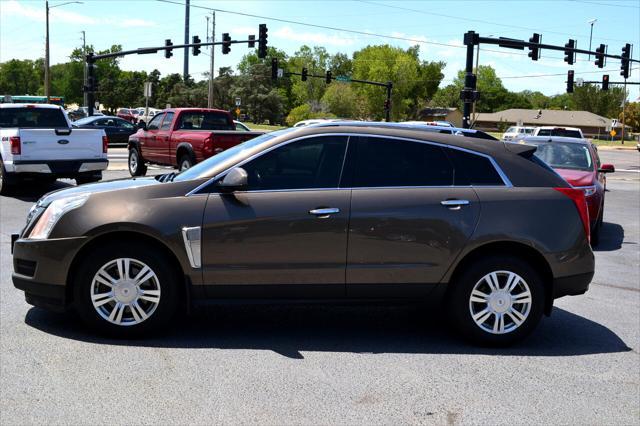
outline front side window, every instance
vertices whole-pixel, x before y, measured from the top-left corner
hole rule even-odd
[[[310,189],[315,188],[337,188],[339,182],[345,155],[347,136],[322,136],[300,140],[277,148],[241,166],[248,172],[248,190]]]
[[[453,169],[442,148],[438,146],[424,143],[410,141],[372,137],[358,138],[355,171],[352,187],[387,187],[410,186],[448,186],[453,185]]]
[[[161,126],[161,130],[169,130],[171,126],[173,119],[174,113],[172,112],[170,112],[165,114],[165,117],[163,121]]]
[[[150,121],[148,126],[147,127],[148,130],[156,130],[158,129],[163,116],[165,115],[163,114],[158,114]]]

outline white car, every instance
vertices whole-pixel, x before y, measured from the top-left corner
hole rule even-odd
[[[143,123],[147,124],[154,116],[161,112],[162,112],[162,110],[153,108],[148,108],[148,112],[146,115],[144,110],[142,110],[140,114],[137,117],[138,121],[138,125],[139,123]]]
[[[71,122],[61,107],[57,105],[39,104],[0,104],[0,193],[5,194],[10,187],[15,185],[25,178],[38,179],[46,181],[52,181],[58,178],[74,178],[78,184],[99,181],[102,177],[102,171],[108,167],[107,148],[108,140],[103,129],[83,129],[73,128]]]
[[[503,135],[502,138],[503,141],[514,141],[528,136],[532,136],[536,127],[516,126],[510,126]]]
[[[335,120],[329,119],[307,119],[309,120],[305,120],[295,123],[293,127],[303,127],[308,126],[314,124],[324,123],[333,121]]]
[[[569,127],[547,126],[542,126],[540,127],[536,127],[534,131],[533,136],[547,136],[566,137],[584,139],[581,129],[577,128]]]

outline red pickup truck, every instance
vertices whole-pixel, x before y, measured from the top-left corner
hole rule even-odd
[[[188,169],[195,164],[220,152],[264,133],[256,132],[236,131],[236,127],[232,117],[227,111],[222,110],[198,108],[176,108],[165,110],[158,114],[147,124],[141,123],[137,132],[129,137],[128,149],[129,153],[128,161],[129,171],[132,176],[144,176],[147,169],[147,164],[167,165],[177,167],[180,171]]]

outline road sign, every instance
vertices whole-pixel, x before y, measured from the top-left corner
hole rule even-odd
[[[240,108],[236,108],[235,112],[237,117],[238,116],[239,116],[241,111]]]
[[[241,99],[240,97],[236,97],[235,100],[235,104],[236,106],[240,106],[241,104]]]
[[[616,131],[612,129],[610,132],[611,137],[615,137],[617,133],[616,132]]]
[[[151,97],[152,95],[152,83],[150,82],[145,82],[144,85],[144,97]]]
[[[334,79],[337,81],[347,82],[351,81],[351,77],[347,76],[338,76]]]
[[[582,78],[577,78],[576,81],[576,86],[578,87],[582,87],[584,83],[584,79]]]
[[[99,109],[100,103],[99,101],[95,101],[95,109]]]
[[[282,68],[278,68],[277,72],[277,76],[278,78],[282,78],[284,76],[284,72]]]

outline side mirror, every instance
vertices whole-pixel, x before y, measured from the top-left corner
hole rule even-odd
[[[138,128],[146,131],[147,129],[146,123],[143,121],[139,121],[137,125]]]
[[[246,188],[248,185],[248,176],[247,171],[240,167],[236,167],[229,171],[222,180],[218,184],[218,186],[222,192],[232,192]]]
[[[613,164],[602,164],[599,170],[597,171],[604,173],[611,173],[615,172],[615,168]]]

